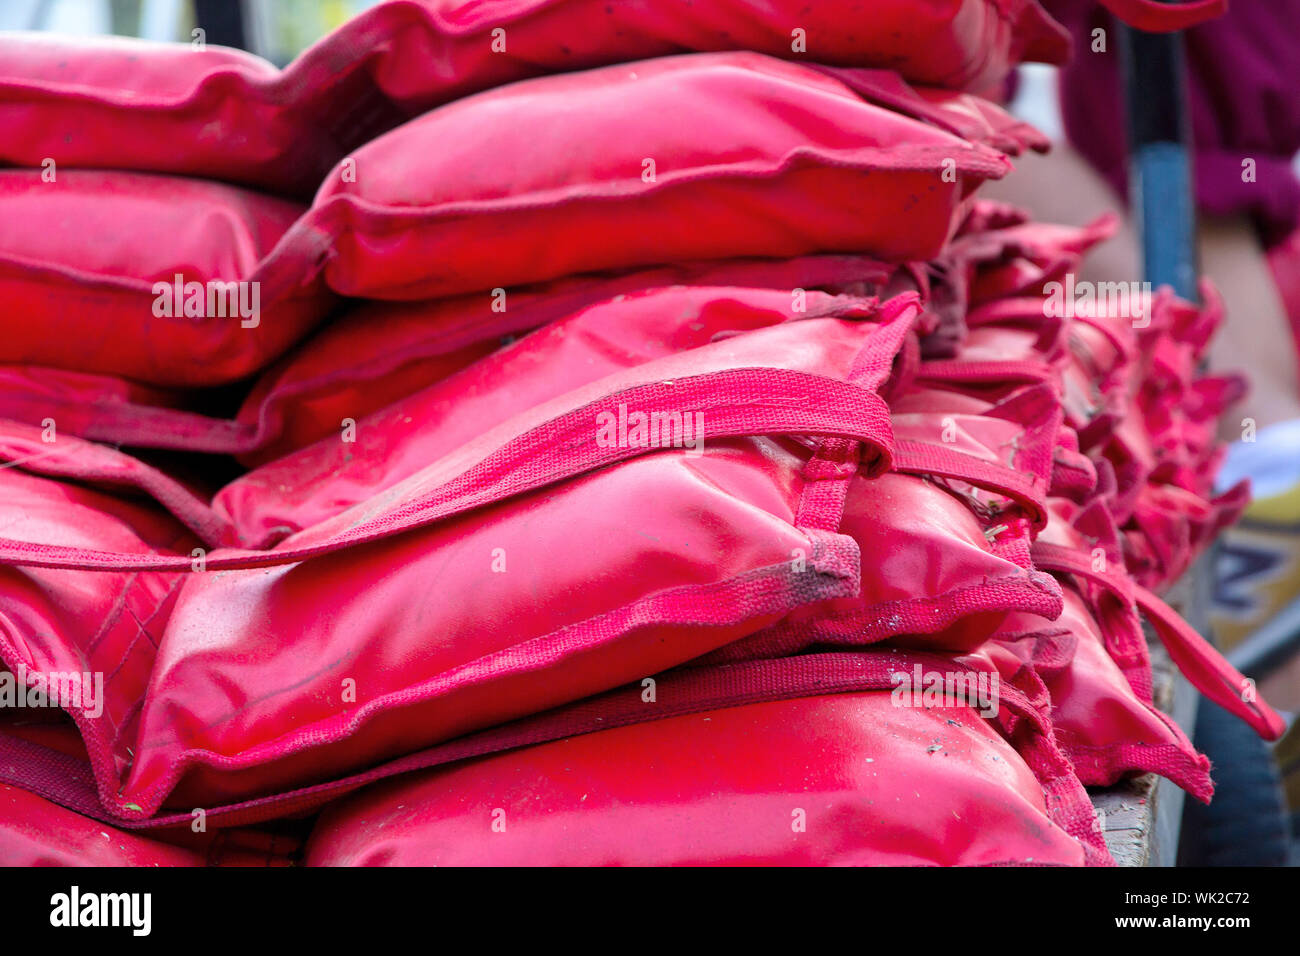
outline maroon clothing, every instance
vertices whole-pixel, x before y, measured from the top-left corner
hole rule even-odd
[[[1300,182],[1293,171],[1292,158],[1300,148],[1300,0],[1238,0],[1225,16],[1185,32],[1194,152],[1194,173],[1198,208],[1210,214],[1246,213],[1255,220],[1267,245],[1280,241],[1300,225]],[[1127,146],[1115,21],[1095,0],[1043,0],[1049,11],[1070,29],[1074,55],[1061,74],[1062,112],[1067,138],[1122,195],[1127,195]],[[1092,53],[1092,30],[1099,26],[1106,30],[1106,52]],[[1243,159],[1255,160],[1255,182],[1243,182]]]

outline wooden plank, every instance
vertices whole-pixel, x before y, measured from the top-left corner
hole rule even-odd
[[[1185,793],[1174,784],[1153,774],[1145,774],[1109,788],[1089,790],[1108,846],[1119,866],[1172,866],[1176,864],[1178,841]],[[1146,633],[1151,652],[1154,704],[1175,720],[1191,738],[1199,695],[1177,670],[1154,634],[1147,628]],[[1210,561],[1203,557],[1165,597],[1201,633],[1207,632]]]

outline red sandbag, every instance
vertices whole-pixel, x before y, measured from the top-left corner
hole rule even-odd
[[[184,398],[179,392],[144,386],[112,375],[92,374],[38,366],[2,366],[0,370],[0,418],[45,428],[53,424],[60,433],[95,440],[135,444],[127,439],[117,437],[123,430],[121,423],[134,408],[177,409],[183,406]]]
[[[1184,575],[1196,559],[1208,549],[1221,531],[1235,523],[1250,502],[1249,481],[1244,481],[1221,495],[1206,497],[1175,486],[1156,483],[1142,486],[1133,500],[1132,510],[1124,529],[1124,555],[1134,579],[1145,586],[1157,589],[1167,588]]]
[[[59,433],[55,427],[39,428],[0,419],[0,460],[5,468],[20,468],[29,473],[82,483],[120,494],[138,493],[152,498],[209,547],[243,544],[233,525],[211,509],[193,489],[158,469],[115,449]]]
[[[776,326],[641,365],[520,415],[385,494],[295,536],[271,552],[219,550],[206,555],[206,569],[279,565],[274,571],[191,575],[161,645],[133,748],[136,759],[104,805],[119,816],[149,816],[183,776],[176,800],[212,803],[320,779],[484,725],[550,707],[683,661],[769,624],[802,603],[856,591],[858,566],[854,542],[837,534],[821,493],[831,482],[804,479],[808,450],[790,439],[730,439],[738,435],[822,435],[850,441],[868,476],[888,465],[889,428],[883,403],[872,389],[884,381],[916,309],[908,304],[885,326],[822,319]],[[707,430],[701,454],[653,453],[639,439],[602,446],[597,425],[603,412],[699,409]],[[50,546],[44,556],[67,555],[82,569],[120,562],[194,571],[192,561]],[[625,536],[626,514],[610,502],[628,503],[655,535]],[[576,538],[585,542],[578,564],[553,561]],[[313,676],[301,672],[304,658],[323,662]],[[243,703],[231,710],[230,688],[237,686]]]
[[[753,50],[775,56],[848,66],[888,67],[914,83],[981,90],[997,84],[1014,64],[1028,58],[1062,63],[1068,52],[1068,36],[1033,0],[965,0],[937,5],[898,0],[868,3],[838,0],[813,6],[784,0],[755,3],[723,0],[707,6],[639,0],[614,4],[587,0],[508,0],[485,3],[425,0],[419,3],[386,3],[360,16],[302,57],[302,66],[338,49],[379,50],[364,66],[377,86],[410,113],[416,113],[470,92],[550,70],[580,68],[691,51]],[[391,39],[402,45],[383,50],[379,41]],[[503,34],[495,51],[493,31]]]
[[[1066,273],[1077,273],[1084,255],[1097,244],[1113,236],[1118,226],[1118,216],[1106,213],[1081,228],[1031,221],[1027,213],[1014,207],[986,200],[976,200],[970,213],[943,257],[968,274],[971,308],[1002,299],[1020,296],[1047,296],[1046,283],[1062,281]]]
[[[205,858],[196,852],[111,827],[99,821],[78,814],[16,787],[0,783],[0,867],[58,866],[97,867],[158,866],[203,866]]]
[[[353,149],[405,120],[460,97],[527,77],[679,53],[747,49],[780,57],[856,67],[886,67],[919,84],[988,89],[1022,58],[1064,62],[1069,38],[1032,0],[970,0],[941,4],[837,0],[812,7],[792,0],[772,0],[761,6],[730,0],[703,8],[691,4],[588,0],[476,3],[427,0],[378,4],[321,40],[281,73],[264,60],[235,50],[130,40],[21,34],[0,37],[0,162],[36,167],[49,157],[61,165],[166,172],[230,181],[303,197],[310,196],[328,170]]]
[[[191,577],[156,668],[127,794],[150,812],[185,771],[177,801],[219,802],[313,782],[486,725],[551,707],[679,662],[765,626],[800,604],[856,589],[856,553],[841,537],[795,527],[793,509],[786,499],[802,460],[775,446],[720,441],[702,457],[650,455],[513,503],[509,512],[477,514],[387,545],[280,568]],[[654,540],[625,534],[627,515],[602,503],[623,502],[655,529]],[[213,617],[235,604],[251,610],[253,617],[216,625]],[[574,539],[583,541],[582,562],[554,561]],[[233,711],[225,686],[238,673],[239,704]],[[321,664],[304,674],[304,658]],[[257,660],[255,673],[240,662]]]
[[[1201,693],[1251,726],[1263,739],[1276,740],[1286,727],[1282,719],[1254,690],[1254,685],[1229,664],[1222,655],[1155,594],[1133,581],[1115,554],[1107,562],[1099,563],[1086,545],[1081,546],[1078,533],[1071,535],[1062,525],[1054,525],[1032,546],[1035,566],[1059,574],[1067,574],[1105,592],[1122,614],[1131,614],[1134,607],[1145,616],[1176,665]],[[1134,623],[1113,631],[1111,654],[1123,668],[1127,662],[1145,656],[1144,639]],[[1134,688],[1149,699],[1149,679],[1145,685]],[[1134,666],[1125,667],[1125,675],[1134,683]]]
[[[12,33],[0,35],[0,163],[37,167],[50,158],[61,168],[86,167],[174,173],[305,195],[336,158],[337,145],[321,157],[319,148],[331,142],[326,124],[313,129],[287,95],[281,73],[271,63],[242,51],[217,47],[198,49],[188,43],[160,43],[121,37],[75,37],[42,33]]]
[[[932,423],[936,414],[941,428],[951,423],[948,436],[953,440],[944,443],[951,444],[959,437],[956,428],[960,416],[985,415],[998,407],[997,402],[940,387],[919,384],[901,393],[890,396],[891,408],[895,422],[903,415],[929,416]],[[1051,475],[1046,494],[1082,501],[1094,495],[1099,477],[1094,463],[1080,451],[1076,432],[1063,423],[1056,433],[1056,446],[1052,452]],[[988,458],[988,451],[969,446],[964,449]]]
[[[1017,610],[1053,618],[1060,613],[1060,592],[1051,576],[1035,571],[1028,555],[1034,530],[1046,520],[1044,496],[1051,472],[1052,446],[1059,419],[1049,391],[1034,389],[983,415],[894,415],[894,473],[869,481],[854,476],[845,493],[840,531],[853,537],[865,557],[859,593],[798,609],[769,629],[712,653],[707,660],[720,662],[787,655],[814,645],[860,646],[887,639],[899,645],[964,650],[979,646],[996,631],[1008,611]]]
[[[209,824],[206,814],[185,813],[174,816],[165,827],[151,827],[147,842],[107,817],[97,797],[86,749],[74,722],[61,710],[7,709],[0,711],[0,752],[4,752],[11,774],[0,774],[0,860],[12,860],[1,865],[36,865],[41,858],[54,865],[98,865],[104,847],[118,853],[135,850],[145,855],[143,865],[167,865],[166,858],[180,858],[180,865],[275,867],[295,865],[303,845],[303,825],[291,820],[254,828]],[[14,799],[15,819],[5,819],[7,795]],[[98,835],[99,841],[69,841],[88,832]],[[15,787],[3,778],[22,777],[22,783]],[[85,788],[77,799],[77,784]],[[22,825],[37,820],[37,828]]]
[[[154,828],[147,839],[107,822],[89,784],[95,812],[89,816],[68,805],[66,790],[39,794],[0,782],[0,866],[62,865],[102,865],[279,867],[293,865],[302,848],[301,827],[290,822],[264,827],[209,826],[205,815],[186,813],[167,828]],[[85,747],[75,725],[60,711],[6,709],[0,716],[0,749],[5,741],[27,749],[18,760],[31,783],[38,787],[54,778],[62,780],[92,780]]]
[[[12,673],[55,689],[58,703],[76,719],[94,762],[95,775],[114,800],[116,787],[108,783],[132,763],[131,746],[139,714],[138,703],[144,695],[165,623],[175,601],[179,581],[175,576],[151,573],[90,575],[31,568],[0,568],[0,592],[4,597],[0,625],[0,662]],[[150,504],[128,502],[88,488],[31,475],[9,466],[0,470],[0,511],[7,536],[93,549],[110,548],[128,553],[188,552],[197,542],[189,532]]]
[[[475,342],[458,348],[438,336],[440,303],[367,303],[330,326],[264,374],[249,393],[232,424],[239,429],[241,461],[250,467],[272,461],[329,436],[342,445],[346,429],[372,413],[475,363],[503,344],[502,339]]]
[[[510,751],[386,783],[332,806],[320,819],[307,844],[307,865],[550,865],[781,864],[901,865],[1080,864],[1110,861],[1096,832],[1078,832],[1092,821],[1084,792],[1060,760],[1049,771],[1034,752],[1039,778],[973,705],[901,706],[888,688],[912,669],[908,658],[828,654],[710,670],[688,669],[659,677],[655,699],[674,702],[695,691],[701,701],[684,716],[653,717],[662,706],[641,696],[642,722]],[[850,691],[783,700],[802,692]]]
[[[512,416],[611,374],[656,358],[708,344],[717,337],[781,323],[830,316],[873,318],[876,312],[874,299],[809,292],[798,298],[789,291],[701,286],[655,288],[598,302],[557,321],[450,377],[356,423],[355,442],[343,442],[341,433],[242,476],[217,494],[212,505],[254,546],[269,546],[293,531],[308,527],[395,485]],[[549,313],[554,297],[546,293],[516,303],[505,315],[510,323],[533,322]],[[433,313],[440,325],[465,325],[464,303]],[[476,338],[482,333],[477,311],[470,326]],[[900,308],[915,308],[900,301],[890,307],[894,316]]]
[[[676,265],[611,277],[577,277],[532,287],[416,303],[368,303],[336,321],[264,375],[240,409],[239,422],[251,435],[241,460],[250,465],[265,463],[341,431],[344,418],[360,424],[364,417],[458,371],[523,332],[528,332],[594,303],[665,285],[732,286],[782,290],[789,319],[839,313],[811,288],[871,296],[889,289],[924,288],[913,270],[854,256],[812,256],[777,262],[754,260]],[[668,335],[681,310],[705,300],[681,294],[679,302],[663,301],[660,323],[666,348],[683,349],[722,331],[740,331],[758,320],[743,320],[734,329],[719,323],[718,309],[701,308],[701,316],[690,324],[693,335]],[[612,302],[608,323],[632,322],[632,328],[618,330],[618,334],[648,331],[646,312],[623,318]],[[505,369],[482,366],[474,375],[513,374]],[[518,404],[528,404],[526,384],[511,383],[522,390]],[[594,378],[601,356],[585,368]],[[776,296],[764,296],[765,309],[781,300]],[[662,354],[654,347],[645,357]],[[648,299],[640,308],[653,308]]]
[[[1092,315],[1057,315],[1044,307],[1044,299],[1037,295],[998,299],[977,307],[967,315],[968,336],[952,361],[927,361],[917,375],[922,382],[990,399],[1030,382],[1051,381],[1059,392],[1066,424],[1076,433],[1078,449],[1098,453],[1126,423],[1138,348],[1130,322]],[[1150,469],[1132,472],[1125,489],[1141,481]]]
[[[1137,694],[1108,652],[1103,627],[1074,588],[1064,588],[1064,613],[1054,622],[1028,615],[1012,615],[995,641],[1015,650],[1019,660],[1039,675],[1051,697],[1053,730],[1057,740],[1084,785],[1110,786],[1126,776],[1150,771],[1164,776],[1206,803],[1213,791],[1207,758],[1197,752],[1180,727]]]
[[[930,643],[966,647],[983,641],[1009,607],[1055,614],[1059,607],[1053,581],[1029,568],[1028,547],[1032,524],[1043,519],[1041,499],[1046,490],[1056,418],[1054,400],[1044,391],[996,408],[984,404],[972,414],[894,416],[907,437],[911,460],[903,465],[929,478],[937,474],[959,483],[964,478],[1017,497],[1019,506],[986,489],[975,508],[958,493],[914,478],[852,480],[847,489],[848,511],[845,526],[869,555],[887,547],[894,556],[887,567],[873,566],[858,597],[838,603],[837,612],[861,623],[858,639],[878,639],[901,633],[938,634]],[[355,447],[331,440],[242,477],[217,495],[216,508],[231,515],[250,541],[297,523],[308,526],[416,472],[425,462],[441,457],[520,406],[538,403],[589,378],[718,336],[797,317],[807,330],[799,338],[821,335],[818,314],[872,314],[867,301],[808,293],[801,304],[807,311],[792,316],[788,292],[699,288],[662,288],[600,304],[553,324],[448,381],[360,425]],[[1017,447],[1017,459],[1003,459],[1003,447]],[[948,453],[941,459],[931,455],[940,442]],[[1017,516],[1026,505],[1032,513],[1029,521]],[[941,441],[951,420],[951,441]],[[886,304],[886,315],[901,303]]]
[[[329,435],[340,439],[346,418],[359,423],[367,415],[436,382],[517,335],[567,316],[595,302],[648,288],[681,284],[785,289],[794,318],[802,290],[820,289],[866,296],[926,288],[924,276],[911,266],[894,266],[857,256],[814,256],[782,261],[750,260],[684,264],[614,276],[583,276],[530,287],[413,303],[364,303],[339,317],[263,373],[234,420],[214,419],[183,410],[181,397],[110,377],[32,368],[0,370],[0,415],[33,424],[55,417],[62,432],[111,443],[237,455],[248,465],[277,459]]]
[[[687,260],[750,256],[782,258],[816,252],[855,252],[895,261],[930,258],[938,253],[961,216],[965,198],[980,181],[1004,175],[1010,165],[1002,153],[865,102],[844,84],[816,70],[747,52],[672,57],[522,82],[439,108],[367,144],[325,180],[308,218],[315,243],[335,246],[323,272],[332,288],[345,294],[394,299],[414,299],[502,287],[582,272]]]
[[[297,205],[220,184],[142,174],[60,169],[54,182],[43,181],[41,170],[0,170],[0,298],[7,306],[0,328],[0,363],[39,365],[120,376],[156,385],[207,385],[230,381],[259,370],[304,334],[328,311],[330,296],[308,277],[317,252],[305,241],[276,245],[302,211]]]

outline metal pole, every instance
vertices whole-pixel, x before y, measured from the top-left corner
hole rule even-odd
[[[1130,152],[1129,182],[1130,204],[1142,252],[1143,279],[1155,286],[1168,285],[1187,301],[1197,301],[1197,265],[1194,193],[1189,152],[1190,124],[1186,95],[1184,61],[1181,33],[1151,34],[1119,25],[1119,50],[1121,61]],[[1162,778],[1157,785],[1156,803],[1160,806],[1151,848],[1152,865],[1174,866],[1177,858],[1184,799],[1183,791]],[[1183,583],[1189,599],[1182,611],[1195,629],[1208,637],[1208,596],[1213,592],[1213,550],[1188,571]],[[1182,675],[1176,672],[1171,715],[1190,735],[1195,725],[1198,695]]]
[[[1197,300],[1196,228],[1193,185],[1189,153],[1190,125],[1186,94],[1182,37],[1180,33],[1156,34],[1145,33],[1120,25],[1119,47],[1125,87],[1130,155],[1130,200],[1142,247],[1144,278],[1154,285],[1169,284],[1178,295],[1190,301]]]
[[[196,25],[204,31],[206,44],[230,47],[248,50],[248,34],[246,17],[242,0],[194,0],[194,6]]]

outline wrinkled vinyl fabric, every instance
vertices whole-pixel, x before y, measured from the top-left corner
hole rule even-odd
[[[1133,367],[1121,399],[1124,414],[1104,443],[1103,453],[1114,469],[1118,483],[1114,511],[1123,531],[1126,566],[1137,582],[1146,587],[1164,588],[1180,577],[1222,528],[1236,520],[1250,498],[1245,482],[1216,496],[1212,482],[1223,452],[1215,440],[1215,424],[1225,409],[1245,391],[1239,376],[1208,376],[1198,370],[1210,339],[1223,317],[1222,301],[1208,281],[1201,288],[1203,307],[1179,300],[1165,289],[1156,293],[1135,332]],[[1134,320],[1109,317],[1109,333]]]
[[[204,865],[204,858],[195,852],[130,833],[108,828],[102,822],[85,817],[18,788],[0,783],[0,867],[56,866],[92,866],[99,867],[154,866],[179,867]]]
[[[0,420],[0,460],[5,468],[20,468],[26,473],[71,481],[134,498],[150,497],[208,547],[239,543],[235,528],[209,507],[193,488],[163,471],[127,454],[106,446],[59,434],[57,427],[39,428],[16,422]]]
[[[703,7],[682,3],[533,0],[486,3],[406,0],[379,4],[323,39],[281,73],[264,60],[238,51],[139,41],[71,38],[24,34],[0,35],[0,163],[33,167],[52,157],[61,165],[175,173],[225,180],[306,198],[333,165],[371,138],[427,110],[491,87],[535,76],[671,54],[743,49],[809,62],[894,69],[910,82],[954,88],[991,89],[1021,59],[1064,62],[1069,38],[1032,0],[967,0],[941,4],[840,0],[813,5],[785,0],[756,6],[732,0]]]
[[[954,360],[923,363],[917,379],[966,395],[1000,394],[1022,377],[1051,386],[1059,396],[1068,430],[1055,455],[1052,492],[1073,500],[1054,503],[1056,514],[1032,545],[1034,567],[1062,575],[1076,586],[1100,590],[1108,651],[1140,698],[1150,701],[1151,676],[1145,641],[1132,609],[1136,603],[1177,663],[1197,688],[1271,740],[1281,732],[1280,717],[1246,692],[1247,681],[1145,586],[1165,586],[1182,573],[1246,501],[1244,487],[1211,499],[1211,480],[1220,453],[1214,443],[1213,422],[1239,391],[1232,380],[1199,376],[1197,364],[1223,313],[1216,293],[1206,284],[1202,308],[1176,299],[1168,291],[1062,304],[1042,295],[999,299],[977,308],[968,317],[969,334]],[[1161,770],[1201,797],[1209,794],[1208,786],[1186,753]],[[984,209],[1000,229],[1016,221],[1003,210]],[[1096,568],[1098,547],[1109,570]],[[1107,760],[1130,760],[1113,749]]]
[[[864,574],[859,594],[797,610],[780,623],[750,638],[717,650],[709,660],[730,661],[792,653],[812,645],[860,646],[889,638],[894,645],[965,650],[978,646],[995,630],[1007,612],[1015,610],[1053,617],[1060,613],[1060,592],[1053,578],[1034,570],[1028,553],[1035,528],[1045,520],[1045,494],[1051,470],[1052,440],[1057,422],[1055,406],[1046,390],[1031,390],[983,415],[894,414],[893,472],[870,481],[856,475],[845,490],[840,531],[853,537],[864,557]],[[871,560],[870,555],[888,555],[887,560]]]
[[[1082,865],[1086,856],[1078,841],[1052,821],[1041,784],[1017,754],[971,706],[894,707],[889,692],[818,696],[714,709],[541,744],[394,781],[337,804],[323,816],[307,845],[307,865],[605,865],[768,864],[801,865]]]
[[[383,495],[287,539],[271,552],[216,550],[206,556],[207,570],[246,566],[248,572],[189,575],[160,645],[127,779],[99,779],[106,806],[125,816],[151,814],[184,775],[178,799],[232,799],[317,780],[482,726],[550,707],[686,660],[772,623],[802,603],[856,592],[860,564],[853,540],[836,533],[814,477],[823,457],[788,439],[728,438],[732,435],[823,435],[846,441],[868,474],[888,466],[889,422],[876,394],[917,311],[910,299],[886,325],[828,319],[782,324],[635,367],[516,417]],[[602,449],[596,430],[599,412],[664,406],[702,408],[705,440],[700,455],[651,453],[635,438]],[[52,545],[45,553],[84,567],[152,565],[192,571],[190,556],[146,558]],[[628,516],[596,503],[625,500],[657,533],[643,540],[620,533]],[[590,543],[580,564],[553,561],[576,536]],[[305,656],[322,664],[306,680],[299,665]],[[425,500],[424,514],[411,511],[412,493]],[[340,681],[355,681],[355,702]],[[602,587],[586,586],[597,568]]]
[[[219,184],[146,174],[59,169],[54,180],[46,182],[40,169],[0,170],[0,299],[6,306],[0,325],[0,363],[50,366],[76,371],[116,375],[155,385],[207,385],[228,382],[259,370],[308,331],[329,310],[330,296],[310,277],[314,255],[309,242],[279,243],[303,211],[299,205]]]
[[[1143,698],[1131,685],[1107,649],[1112,643],[1080,594],[1071,588],[1065,590],[1064,611],[1055,622],[1026,615],[1009,618],[1004,630],[994,640],[1015,651],[1017,663],[1037,673],[1051,698],[1054,734],[1084,785],[1110,786],[1127,775],[1152,771],[1168,778],[1205,802],[1212,794],[1208,759],[1196,752],[1182,729]]]
[[[68,790],[55,788],[62,807],[22,789],[0,783],[0,865],[119,866],[123,865],[276,867],[293,865],[301,854],[303,826],[296,821],[281,821],[258,827],[224,826],[195,830],[195,817],[189,813],[169,827],[154,829],[143,838],[104,819],[103,814],[78,812],[78,802],[68,799]],[[18,760],[38,755],[34,764],[75,779],[81,777],[87,756],[82,739],[72,722],[58,710],[37,711],[29,708],[7,711],[0,720],[0,747],[7,745],[6,756],[15,757],[14,747],[25,748]],[[93,782],[88,793],[94,802]]]
[[[894,430],[904,454],[896,464],[897,477],[847,480],[843,525],[866,554],[893,552],[891,563],[874,567],[855,597],[809,612],[818,618],[833,612],[845,637],[865,641],[906,633],[940,634],[926,642],[964,648],[983,639],[999,614],[1013,608],[1053,615],[1059,607],[1054,581],[1029,567],[1028,550],[1032,526],[1044,519],[1043,501],[1049,485],[1058,414],[1050,393],[1038,388],[997,406],[983,404],[974,415],[950,408],[894,416]],[[873,301],[808,292],[794,314],[788,292],[671,286],[601,303],[553,324],[454,377],[360,424],[355,445],[332,439],[238,479],[216,497],[216,512],[229,518],[244,541],[272,542],[293,528],[308,527],[399,482],[524,406],[538,404],[611,371],[714,339],[794,320],[797,327],[769,333],[792,343],[831,333],[838,325],[824,316],[872,316]],[[942,440],[947,422],[952,421],[952,442]],[[905,303],[891,302],[882,312],[893,313]],[[919,475],[951,482],[945,488]]]
[[[553,322],[463,370],[357,422],[355,442],[344,442],[336,435],[249,472],[216,494],[213,508],[239,530],[242,539],[256,546],[269,546],[287,534],[311,526],[398,484],[482,433],[527,410],[618,372],[741,333],[795,321],[817,323],[809,333],[791,329],[774,333],[798,348],[820,329],[837,329],[834,317],[871,319],[875,314],[875,298],[809,291],[798,300],[787,290],[702,286],[665,286],[603,299]],[[532,323],[552,308],[550,293],[508,305],[508,321]],[[481,314],[458,303],[436,313],[434,321],[456,327]],[[568,302],[571,294],[596,290],[555,290]],[[912,310],[900,301],[890,311]],[[601,284],[600,296],[612,290]],[[477,320],[472,335],[480,335]]]
[[[39,679],[64,696],[59,699],[78,724],[97,774],[117,775],[131,765],[130,744],[137,730],[139,701],[144,697],[166,621],[174,606],[180,583],[175,575],[110,573],[89,577],[57,571],[24,567],[0,568],[0,662],[24,684]],[[186,551],[197,542],[190,532],[149,503],[129,502],[97,491],[8,468],[0,470],[0,514],[9,537],[63,543],[70,546],[149,554],[160,549]]]
[[[574,273],[690,260],[744,256],[786,257],[818,252],[852,252],[897,261],[936,256],[957,224],[972,188],[1009,170],[1005,154],[872,104],[826,73],[747,52],[673,57],[517,83],[439,108],[369,143],[327,176],[299,235],[307,243],[334,246],[323,272],[330,286],[343,294],[410,300],[515,285]]]
[[[834,314],[834,308],[814,291],[812,307],[794,290],[822,289],[867,295],[887,289],[920,287],[923,280],[905,267],[894,267],[864,257],[812,256],[779,263],[744,261],[675,266],[608,277],[580,277],[534,286],[414,303],[367,303],[321,332],[259,381],[241,407],[237,420],[249,434],[253,451],[241,457],[249,465],[271,461],[339,431],[344,419],[358,420],[458,371],[522,334],[564,317],[591,303],[676,283],[704,286],[741,285],[783,290],[790,318]],[[704,333],[671,341],[672,317],[700,306],[684,295],[680,303],[660,302],[666,315],[657,317],[668,346],[678,350],[708,339]],[[703,308],[691,325],[701,324],[713,334],[744,331],[760,322],[757,316],[742,320],[732,330],[717,322],[716,309]],[[635,317],[609,316],[612,335],[643,331]],[[762,304],[772,310],[780,300],[773,294]]]
[[[742,260],[677,265],[610,276],[574,277],[534,286],[409,303],[366,302],[349,309],[263,373],[249,391],[235,419],[215,419],[186,411],[176,393],[149,390],[108,376],[79,376],[48,369],[0,369],[0,414],[36,425],[53,416],[63,431],[83,437],[144,447],[231,454],[252,465],[279,459],[328,435],[339,438],[348,418],[356,422],[442,380],[526,332],[565,319],[589,305],[631,293],[680,284],[783,290],[790,319],[810,314],[802,290],[824,290],[866,297],[927,288],[924,274],[914,266],[885,264],[865,257],[823,255],[778,261]],[[707,339],[707,334],[668,342],[669,323],[679,321],[673,302],[662,303],[671,316],[622,317],[612,303],[607,333],[644,333],[643,325],[664,323],[665,347],[681,348]],[[305,479],[301,457],[283,461],[280,470],[294,481],[279,483],[285,489]],[[695,306],[684,297],[679,308]],[[768,309],[779,300],[770,295]],[[718,325],[710,334],[727,331]]]
[[[250,828],[223,828],[194,834],[188,827],[139,835],[58,805],[23,789],[0,783],[0,867],[59,866],[86,867],[189,867],[196,866],[277,867],[290,866],[301,853],[301,840],[293,834]]]
[[[123,424],[139,408],[171,411],[184,405],[185,399],[179,391],[140,385],[117,376],[76,372],[45,366],[0,366],[0,418],[48,428],[52,421],[59,433],[97,440],[135,444],[126,433],[129,427]]]

